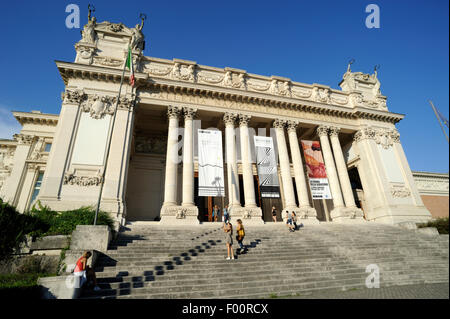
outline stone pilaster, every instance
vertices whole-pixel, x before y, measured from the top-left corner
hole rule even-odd
[[[336,127],[330,127],[330,137],[339,178],[347,213],[347,216],[351,219],[359,218],[363,218],[363,214],[361,210],[356,207],[347,168],[338,136],[340,129]]]
[[[51,207],[54,202],[60,200],[60,194],[71,145],[76,134],[76,126],[80,109],[80,105],[87,97],[83,91],[79,90],[66,90],[62,95],[63,102],[54,137],[45,172],[43,178],[42,186],[40,191],[39,198],[43,205],[48,205]]]

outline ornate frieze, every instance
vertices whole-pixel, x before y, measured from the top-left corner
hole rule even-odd
[[[95,119],[99,119],[103,118],[106,114],[110,115],[114,114],[114,103],[116,99],[115,97],[107,96],[100,96],[96,94],[88,95],[87,99],[81,103],[81,107],[83,112],[89,112],[91,117]]]
[[[34,146],[33,150],[30,155],[28,159],[31,160],[40,160],[42,157],[42,153],[41,153],[44,143],[45,139],[43,137],[39,137]]]
[[[121,23],[116,23],[106,22],[106,28],[111,31],[116,33],[121,32],[123,31],[125,26]]]
[[[330,91],[328,88],[324,88],[314,87],[313,89],[314,99],[315,101],[328,104],[331,100],[330,99]]]
[[[396,198],[403,198],[410,197],[411,195],[411,191],[407,188],[404,186],[397,187],[395,186],[391,186],[390,192],[391,190],[391,195]]]
[[[182,64],[179,62],[175,62],[173,66],[172,73],[172,77],[175,79],[183,80],[193,82],[195,81],[195,72],[194,65],[192,64],[188,65],[184,64]]]
[[[112,57],[99,56],[95,56],[94,58],[93,56],[94,62],[95,64],[99,64],[105,66],[113,67],[117,67],[121,66],[124,62],[124,60],[112,58]]]
[[[240,88],[245,89],[245,84],[246,86],[245,79],[245,74],[242,73],[238,74],[232,72],[228,70],[225,74],[223,78],[223,84],[225,87]]]
[[[87,187],[90,186],[97,186],[101,184],[102,180],[102,176],[75,176],[74,174],[70,173],[65,173],[63,183],[66,185],[74,185]]]

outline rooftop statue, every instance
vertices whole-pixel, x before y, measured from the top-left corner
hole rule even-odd
[[[90,3],[88,6],[88,22],[84,27],[82,33],[82,42],[85,42],[93,44],[95,43],[95,34],[96,18],[94,17],[91,18],[91,12],[94,11],[95,13],[95,8],[91,7]]]
[[[131,47],[133,50],[138,49],[144,50],[144,36],[142,32],[142,31],[146,17],[144,14],[140,14],[141,20],[141,25],[137,24],[132,30]]]

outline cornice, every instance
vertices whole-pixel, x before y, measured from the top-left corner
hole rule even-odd
[[[108,82],[120,82],[123,71],[122,69],[108,67],[102,66],[97,66],[77,63],[60,61],[54,60],[57,66],[61,76],[66,86],[68,83],[68,79],[72,77],[77,78],[83,78]],[[146,81],[148,78],[148,74],[144,73],[136,72],[134,74],[137,81]],[[129,81],[130,72],[126,70],[125,73],[124,81]]]
[[[28,112],[24,112],[12,111],[13,115],[20,124],[23,125],[26,123],[29,123],[41,125],[45,125],[56,126],[58,122],[59,116],[60,115],[50,114],[38,113]]]
[[[274,107],[292,109],[321,114],[356,119],[365,119],[391,123],[395,124],[403,119],[404,115],[362,106],[352,106],[350,96],[354,92],[347,92],[331,89],[327,86],[318,84],[309,85],[291,81],[287,78],[275,76],[267,77],[258,75],[248,74],[243,70],[228,68],[223,69],[211,67],[201,66],[202,70],[206,70],[218,72],[224,72],[223,78],[210,78],[211,83],[199,80],[198,65],[193,61],[174,59],[173,61],[153,58],[143,57],[143,61],[157,62],[168,64],[166,69],[161,69],[152,75],[147,65],[142,69],[148,73],[139,72],[135,74],[137,85],[140,89],[152,89],[175,92],[191,95],[197,94],[211,96],[220,99],[245,102]],[[120,82],[122,70],[115,68],[56,61],[57,66],[66,84],[71,76],[103,81]],[[256,80],[263,80],[268,81],[264,90],[246,88],[255,84],[249,84],[250,77]],[[229,80],[229,85],[217,85],[225,80]],[[233,78],[226,78],[231,71]],[[130,74],[126,70],[126,80]],[[302,99],[299,94],[306,96]],[[216,79],[218,83],[213,83]]]

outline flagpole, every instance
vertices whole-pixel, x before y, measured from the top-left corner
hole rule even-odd
[[[446,133],[442,125],[441,121],[433,104],[431,100],[429,100],[429,102],[438,120],[440,126],[446,138],[448,143],[449,143],[449,138]]]
[[[96,208],[94,221],[94,225],[96,225],[97,220],[100,207],[102,193],[104,184],[107,165],[109,157],[111,143],[113,134],[116,117],[118,106],[119,101],[121,93],[126,66],[127,66],[128,52],[127,53],[127,57],[126,57],[120,83],[118,95],[115,105],[114,111],[111,128],[108,141],[106,153],[106,157],[104,167],[102,174],[99,195]]]

